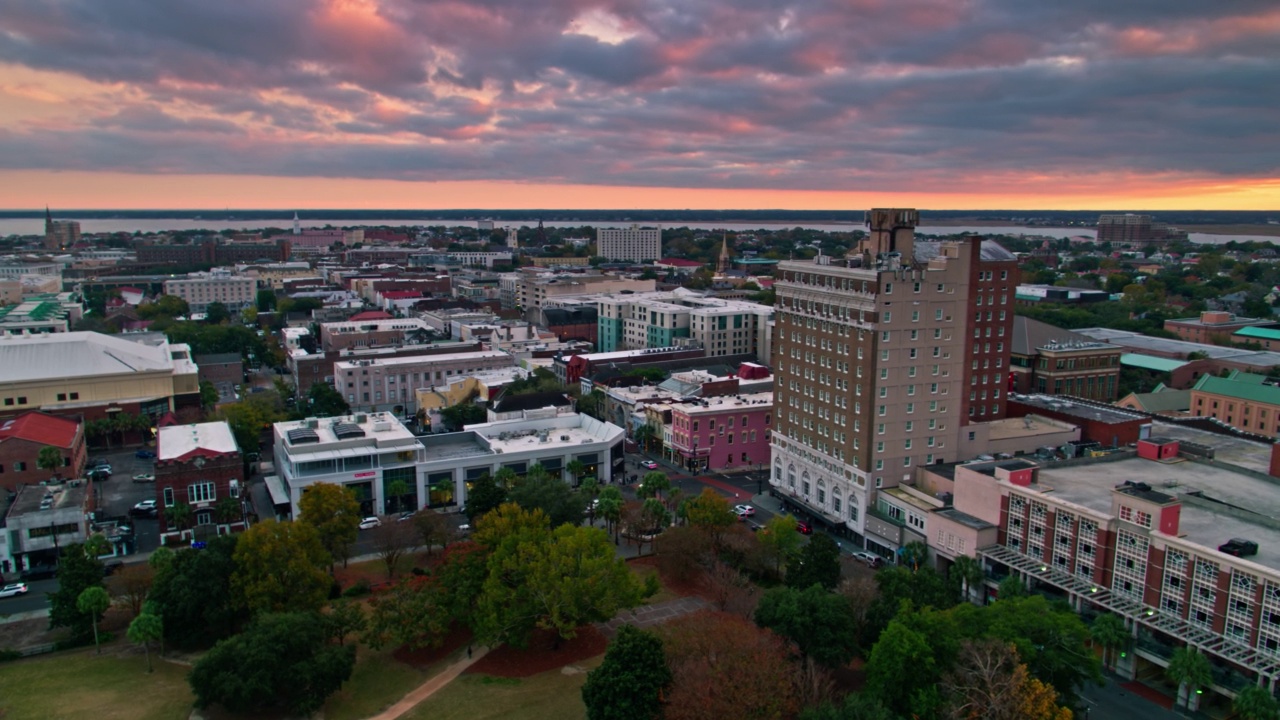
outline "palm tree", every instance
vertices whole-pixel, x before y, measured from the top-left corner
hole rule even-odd
[[[640,447],[642,452],[649,452],[652,443],[657,437],[657,430],[652,424],[646,423],[636,428],[634,432],[634,438]]]
[[[402,479],[395,479],[386,485],[386,491],[388,499],[394,499],[394,509],[390,512],[398,512],[404,495],[406,495],[412,490],[407,482]]]
[[[498,485],[508,490],[514,487],[519,479],[519,475],[512,469],[504,466],[495,473],[493,478]]]
[[[578,484],[578,481],[582,474],[583,474],[588,470],[585,464],[579,460],[575,459],[568,463],[566,469],[573,477],[575,488]]]
[[[913,573],[918,571],[920,566],[928,557],[928,548],[923,542],[915,541],[908,544],[902,548],[902,554],[903,562],[912,568]]]
[[[981,563],[971,556],[963,555],[957,557],[951,568],[954,577],[960,582],[965,600],[972,601],[971,593],[974,589],[981,586],[984,578],[984,573]]]
[[[1093,621],[1090,631],[1092,640],[1103,649],[1103,666],[1114,670],[1116,665],[1116,652],[1128,644],[1130,636],[1124,620],[1117,615],[1108,613],[1100,616]]]
[[[224,524],[229,524],[235,522],[241,518],[241,505],[238,499],[230,497],[224,497],[217,502],[214,507],[214,515],[218,522]]]
[[[1207,658],[1193,647],[1184,646],[1174,650],[1165,674],[1179,686],[1178,703],[1192,711],[1197,710],[1201,689],[1212,684],[1212,668]]]
[[[533,465],[529,466],[525,476],[527,480],[540,481],[550,478],[550,474],[542,464],[534,463]]]
[[[90,616],[92,624],[96,649],[96,653],[100,653],[99,635],[97,623],[110,606],[111,600],[107,592],[103,587],[95,585],[85,588],[78,597],[76,605],[79,612]]]
[[[615,486],[610,485],[601,489],[597,509],[598,514],[608,522],[610,532],[614,533],[615,545],[618,541],[616,530],[617,525],[621,518],[623,506],[623,498],[620,490]]]
[[[1233,708],[1240,720],[1280,720],[1280,705],[1272,694],[1264,688],[1256,685],[1252,685],[1243,689],[1238,693],[1233,702]]]
[[[189,525],[193,515],[192,507],[186,503],[178,503],[166,509],[165,514],[169,523],[173,525],[178,531],[182,531]]]
[[[579,486],[578,490],[584,497],[590,523],[593,524],[597,510],[593,506],[592,502],[600,492],[601,487],[597,479],[593,478],[588,478]]]

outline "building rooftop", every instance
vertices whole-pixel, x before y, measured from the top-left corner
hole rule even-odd
[[[1247,338],[1253,338],[1271,340],[1280,340],[1280,328],[1274,327],[1258,327],[1255,326],[1239,329],[1232,335]]]
[[[1174,390],[1165,388],[1148,393],[1135,393],[1131,395],[1143,410],[1153,413],[1183,411],[1190,410],[1190,390]]]
[[[425,362],[452,362],[484,359],[502,357],[512,358],[512,356],[502,351],[476,351],[470,352],[424,355],[417,355],[402,357],[373,358],[358,360],[351,359],[338,361],[334,363],[335,370],[362,367],[366,363],[374,366],[389,367],[417,364]]]
[[[1122,366],[1133,367],[1158,372],[1171,372],[1186,365],[1189,361],[1177,360],[1138,353],[1123,353],[1120,360]]]
[[[1106,346],[1092,340],[1086,336],[1020,315],[1014,315],[1010,347],[1012,354],[1023,355],[1033,355],[1037,349],[1053,345],[1053,349],[1061,349],[1069,343],[1087,344],[1091,347]]]
[[[238,353],[218,353],[214,354],[200,355],[195,357],[197,365],[214,364],[229,364],[242,362],[242,356]]]
[[[23,336],[7,336],[0,338],[0,382],[25,382],[61,378],[130,374],[140,372],[178,371],[195,372],[195,366],[187,359],[173,357],[173,351],[187,346],[165,344],[155,346],[134,342],[117,336],[91,332],[70,332]]]
[[[1048,487],[1051,496],[1109,515],[1112,507],[1112,490],[1125,481],[1145,483],[1157,494],[1174,496],[1182,500],[1180,535],[1190,541],[1211,549],[1235,537],[1251,539],[1259,544],[1259,554],[1246,559],[1274,570],[1280,570],[1280,525],[1274,519],[1280,517],[1280,499],[1272,483],[1214,464],[1192,462],[1160,463],[1137,458],[1118,461],[1082,464],[1070,467],[1047,465],[1040,470],[1038,483]]]
[[[157,440],[157,459],[161,461],[183,459],[191,455],[213,456],[240,452],[229,425],[225,422],[210,422],[196,424],[167,426],[159,428]]]
[[[1212,327],[1251,323],[1261,323],[1269,321],[1259,319],[1227,314],[1225,319],[1218,321],[1206,321],[1203,316],[1183,318],[1171,319],[1166,320],[1165,323],[1175,323],[1181,325]]]
[[[697,402],[681,405],[678,411],[690,415],[719,414],[739,410],[772,408],[773,402],[773,392],[762,392],[749,394],[730,396],[719,396],[702,399]]]
[[[509,454],[519,452],[556,449],[595,443],[620,441],[625,433],[622,428],[582,414],[567,414],[549,418],[505,421],[467,426],[465,430],[478,435],[492,452]]]
[[[77,480],[73,480],[56,485],[36,485],[19,487],[17,496],[11,504],[6,517],[11,520],[21,516],[45,511],[83,508],[87,496],[88,484]]]
[[[62,448],[70,448],[74,443],[80,424],[70,419],[37,412],[29,412],[14,418],[0,422],[0,442],[10,439],[20,439],[35,443]]]
[[[985,423],[989,428],[989,440],[1000,440],[1024,437],[1033,437],[1046,434],[1073,430],[1075,426],[1067,423],[1043,416],[1031,414],[1024,417],[1006,418]]]
[[[1212,359],[1230,358],[1234,363],[1238,357],[1256,354],[1252,351],[1214,345],[1147,336],[1135,332],[1103,328],[1086,328],[1075,331],[1097,341],[1164,354],[1177,355],[1183,358],[1193,352],[1202,352]]]
[[[953,508],[948,507],[941,509],[935,511],[935,514],[953,521],[978,530],[990,529],[996,527],[992,524],[979,518],[967,514]]]
[[[284,443],[285,450],[292,458],[306,460],[321,460],[368,454],[370,447],[384,448],[418,444],[417,439],[393,413],[378,412],[330,418],[314,418],[276,423],[273,430],[277,443]]]
[[[1191,390],[1267,404],[1280,405],[1280,380],[1257,374],[1234,371],[1227,377],[1223,378],[1207,374],[1202,376]]]
[[[1077,418],[1110,424],[1128,422],[1135,420],[1145,420],[1145,416],[1099,404],[1085,404],[1073,399],[1055,396],[1039,395],[1010,395],[1010,401],[1064,414]]]

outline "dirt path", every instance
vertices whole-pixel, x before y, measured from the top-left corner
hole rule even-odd
[[[366,720],[396,720],[453,680],[465,670],[486,655],[490,648],[484,647],[476,648],[470,657],[463,658],[451,665],[439,674],[431,678],[405,696],[390,707]]]
[[[641,629],[667,622],[678,617],[711,607],[707,601],[694,595],[670,600],[652,605],[641,606],[619,614],[606,623],[598,623],[597,626],[606,637],[612,637],[623,624],[631,624]]]

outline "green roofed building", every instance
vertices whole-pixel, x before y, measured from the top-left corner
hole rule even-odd
[[[1232,342],[1243,343],[1257,343],[1261,345],[1263,350],[1280,350],[1280,326],[1274,327],[1252,326],[1239,329],[1231,335]]]
[[[83,316],[83,305],[78,295],[70,292],[62,293],[46,293],[24,297],[21,303],[4,306],[0,306],[0,336],[40,335],[44,334],[69,332],[72,328]]]
[[[1272,437],[1280,437],[1280,378],[1251,373],[1233,371],[1227,377],[1203,376],[1191,390],[1191,413],[1198,416],[1211,417],[1238,429]]]

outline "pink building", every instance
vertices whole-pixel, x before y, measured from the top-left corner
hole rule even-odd
[[[293,248],[310,248],[324,250],[335,244],[344,244],[346,235],[343,230],[325,229],[308,229],[287,237]]]
[[[750,394],[707,398],[697,402],[673,407],[671,425],[672,430],[671,443],[676,456],[688,468],[694,471],[717,470],[745,470],[768,464],[770,455],[769,439],[773,424],[773,393],[768,391]]]

